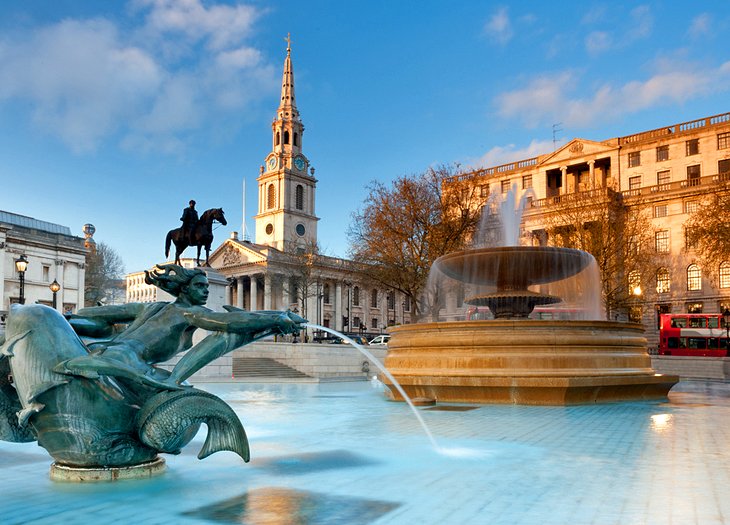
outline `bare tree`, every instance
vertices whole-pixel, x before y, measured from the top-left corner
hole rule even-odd
[[[104,242],[100,242],[87,255],[86,260],[85,283],[85,302],[87,306],[105,302],[118,294],[118,285],[124,274],[124,265],[122,259],[115,250]]]
[[[620,193],[607,188],[600,188],[575,194],[573,198],[566,198],[545,216],[544,221],[551,244],[578,249],[591,253],[596,260],[600,274],[602,298],[607,317],[611,317],[612,313],[627,306],[634,292],[633,288],[649,281],[656,269],[657,257],[652,245],[653,229],[646,205],[636,197],[628,204]]]
[[[362,270],[369,279],[386,287],[400,292],[409,297],[414,308],[414,318],[420,317],[425,309],[437,308],[438,299],[425,303],[421,302],[432,263],[440,256],[462,248],[472,236],[478,224],[481,210],[487,199],[482,194],[479,182],[483,178],[478,172],[462,173],[457,167],[442,166],[417,175],[399,177],[388,186],[376,181],[369,184],[367,196],[361,209],[354,214],[348,232],[350,258],[363,264]]]
[[[730,212],[730,186],[726,185],[707,195],[685,223],[686,244],[694,248],[703,267],[712,275],[716,274],[720,264],[730,260],[730,223],[726,220]]]

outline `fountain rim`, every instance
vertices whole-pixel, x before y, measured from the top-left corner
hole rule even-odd
[[[602,330],[614,328],[637,330],[643,333],[645,329],[642,323],[605,320],[554,320],[516,319],[499,319],[451,321],[433,321],[405,324],[390,327],[386,333],[390,334],[428,329],[436,329],[445,331],[455,328],[466,328],[489,327],[493,328],[506,327],[512,327],[516,329],[535,328],[565,328],[570,327],[586,329],[597,329]]]

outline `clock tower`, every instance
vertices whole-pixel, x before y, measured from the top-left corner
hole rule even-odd
[[[256,244],[267,245],[283,251],[294,251],[317,242],[317,223],[318,219],[315,215],[315,190],[317,181],[314,177],[314,168],[310,167],[309,161],[302,152],[303,134],[304,130],[295,101],[294,78],[291,57],[291,39],[287,37],[287,53],[285,58],[280,101],[276,117],[272,123],[272,151],[268,154],[258,176],[258,213],[255,217],[256,229],[255,240]]]

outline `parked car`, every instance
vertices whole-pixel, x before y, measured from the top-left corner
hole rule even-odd
[[[369,343],[371,345],[379,345],[383,346],[387,345],[389,340],[391,336],[390,335],[382,334],[384,335],[379,335],[372,339]]]

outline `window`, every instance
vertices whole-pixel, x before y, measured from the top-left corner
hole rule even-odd
[[[277,146],[280,145],[280,132],[277,131],[276,134],[275,143]]]
[[[658,304],[655,306],[656,316],[656,330],[660,329],[661,315],[671,313],[671,305],[667,304]]]
[[[490,190],[489,185],[482,185],[480,188],[480,196],[483,197],[488,197],[490,192]]]
[[[353,318],[353,328],[359,329],[363,326],[362,325],[360,317],[356,316],[354,317]]]
[[[378,307],[378,293],[377,289],[373,289],[371,292],[371,298],[370,305],[373,309]]]
[[[702,289],[701,276],[701,271],[698,265],[692,263],[687,269],[687,287],[688,291],[699,291]]]
[[[633,176],[629,178],[629,190],[635,190],[640,188],[641,186],[641,177],[640,175],[638,176]]]
[[[628,155],[628,167],[633,167],[640,166],[641,164],[640,156],[640,152],[630,152]]]
[[[695,303],[687,303],[686,305],[687,313],[693,314],[697,314],[702,313],[703,309],[703,303],[699,302]]]
[[[46,283],[50,282],[50,266],[48,265],[43,265],[42,268],[42,281]]]
[[[657,253],[669,253],[669,230],[660,230],[655,233],[655,249]]]
[[[666,185],[670,183],[671,182],[670,171],[668,170],[664,170],[657,172],[657,185]]]
[[[725,261],[720,264],[719,269],[719,288],[730,288],[730,262]]]
[[[378,319],[374,317],[374,318],[371,319],[371,328],[374,330],[378,328]]]
[[[288,130],[286,131],[284,131],[283,139],[283,143],[285,144],[289,144],[290,140],[290,134]]]
[[[697,201],[685,201],[684,204],[684,212],[688,214],[691,214],[696,212],[699,208],[699,202]]]
[[[406,296],[404,302],[404,311],[410,312],[411,310],[411,300],[410,296]]]
[[[503,193],[507,193],[510,189],[510,180],[502,180],[501,183],[501,192]]]
[[[293,137],[293,144],[294,146],[298,146],[298,133],[294,132]]]
[[[668,145],[663,145],[665,146],[660,146],[656,148],[656,161],[659,162],[669,160],[669,149]]]
[[[667,268],[660,268],[656,274],[656,289],[657,293],[668,293],[670,290],[670,279],[669,272]]]
[[[273,184],[269,184],[267,188],[267,208],[270,209],[275,207],[275,187]]]
[[[718,160],[718,173],[721,181],[726,181],[730,180],[730,159]]]
[[[353,296],[352,300],[354,306],[360,306],[360,288],[356,285],[353,290]]]
[[[730,132],[726,132],[717,134],[717,149],[725,149],[730,148]]]
[[[295,191],[295,206],[297,210],[303,210],[304,190],[303,186],[301,185],[297,185]]]
[[[687,173],[688,185],[691,186],[699,185],[701,176],[700,165],[693,165],[687,167]]]
[[[666,205],[658,205],[653,208],[655,218],[666,217],[668,213],[668,206]]]
[[[641,295],[641,286],[640,288],[641,281],[641,277],[638,271],[634,270],[629,273],[628,278],[628,283],[629,293],[632,295],[637,296]]]
[[[324,305],[325,304],[331,304],[330,297],[330,285],[326,282],[323,286],[323,293],[322,291]]]
[[[532,188],[532,175],[527,175],[522,177],[522,189],[526,190]]]
[[[699,139],[693,139],[686,141],[686,155],[689,156],[699,154]]]
[[[388,310],[395,310],[395,292],[391,291],[390,291],[387,296],[387,306]]]
[[[695,249],[697,246],[697,242],[696,238],[693,237],[692,232],[690,229],[685,228],[684,232],[685,240],[685,249],[688,250]]]

